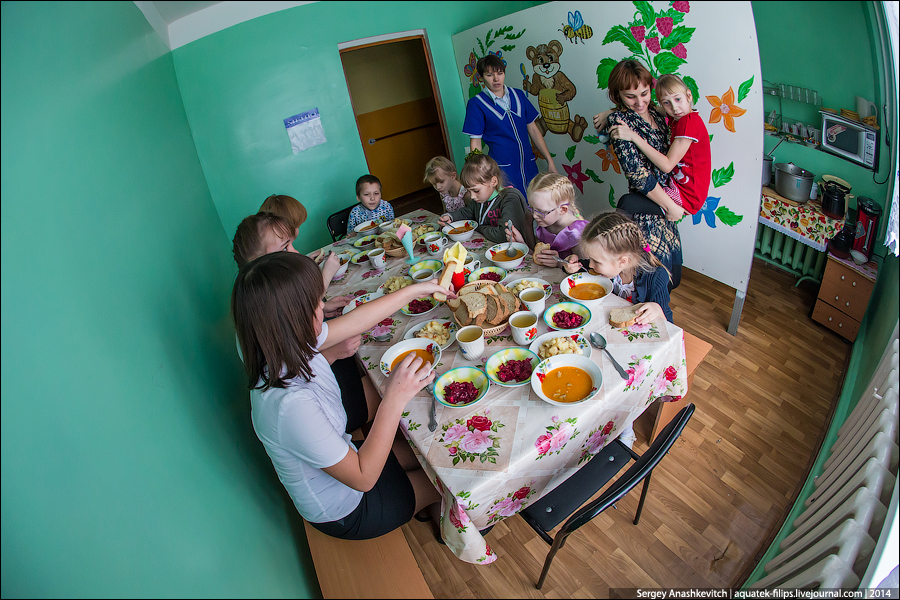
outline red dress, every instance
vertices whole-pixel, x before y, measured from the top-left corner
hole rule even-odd
[[[685,138],[692,141],[686,153],[671,174],[672,180],[680,193],[683,208],[692,215],[697,213],[706,201],[711,180],[711,152],[708,132],[702,119],[695,110],[672,124],[671,140],[673,144],[676,138]]]

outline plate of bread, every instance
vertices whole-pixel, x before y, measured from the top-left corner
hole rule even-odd
[[[518,311],[520,306],[520,300],[514,295],[502,284],[484,280],[479,280],[465,285],[457,293],[457,298],[448,300],[447,304],[453,312],[453,318],[460,327],[471,325],[477,325],[483,329],[485,336],[497,335],[507,327],[510,315]]]

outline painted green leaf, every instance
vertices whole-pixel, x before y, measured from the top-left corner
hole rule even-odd
[[[629,29],[628,29],[621,25],[614,25],[607,33],[603,41],[603,45],[614,42],[620,42],[624,44],[632,54],[639,54],[641,51],[641,46],[634,38]]]
[[[659,13],[661,17],[669,17],[673,19],[673,25],[678,25],[684,20],[685,14],[678,11],[673,8],[669,8],[667,11]]]
[[[488,40],[491,38],[491,34],[492,34],[494,30],[493,29],[489,29],[487,32],[485,40],[487,41]],[[498,36],[493,36],[496,37]]]
[[[714,187],[720,187],[730,182],[734,175],[734,164],[733,162],[727,167],[713,170],[711,178]]]
[[[577,147],[573,145],[566,150],[565,155],[567,159],[571,162],[573,159],[575,154],[576,148]]]
[[[518,39],[525,33],[526,29],[524,27],[519,33],[515,34],[513,34],[505,35],[505,39],[510,40],[514,40]],[[511,25],[510,27],[510,31],[512,29]]]
[[[712,142],[713,138],[713,134],[710,134],[709,137],[710,144]]]
[[[661,41],[661,47],[664,49],[671,49],[680,43],[686,44],[690,41],[695,30],[695,28],[680,26],[674,28],[670,35],[665,38]]]
[[[481,50],[481,52],[482,56],[486,54],[487,54],[485,47],[482,43],[480,39],[476,38],[476,40],[478,43]]]
[[[583,137],[583,141],[587,142],[587,143],[596,145],[596,144],[600,143],[599,137],[591,135],[588,135]]]
[[[698,98],[700,98],[699,93],[699,89],[696,82],[691,76],[685,76],[682,78],[688,88],[691,92],[694,103],[696,106]]]
[[[613,69],[619,62],[611,58],[603,58],[597,67],[598,89],[608,89],[609,77]]]
[[[747,97],[752,86],[754,78],[752,75],[751,78],[740,84],[738,92],[738,104]]]
[[[590,179],[596,183],[600,184],[604,183],[604,181],[600,179],[598,175],[591,169],[586,169],[585,173]]]
[[[616,208],[615,195],[614,189],[611,185],[610,187],[609,196],[609,204],[614,208]]]
[[[734,226],[741,222],[744,216],[737,215],[727,208],[721,205],[715,212],[715,214],[723,224],[730,226]]]
[[[661,75],[662,74],[675,73],[686,61],[682,59],[670,52],[664,52],[655,56],[653,60],[655,66]]]
[[[503,45],[505,46],[501,46],[501,50],[508,52],[516,48],[516,46],[514,45]]]
[[[655,25],[655,21],[656,13],[649,1],[639,0],[634,2],[635,7],[641,13],[643,24],[648,30]]]

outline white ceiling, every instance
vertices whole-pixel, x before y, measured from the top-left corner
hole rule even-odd
[[[135,4],[142,12],[153,28],[171,50],[245,21],[264,15],[309,3],[309,1],[227,1],[223,2],[201,1],[158,1],[134,0]]]

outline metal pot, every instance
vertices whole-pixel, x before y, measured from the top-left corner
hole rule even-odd
[[[794,165],[793,163],[779,163],[775,165],[775,189],[777,193],[790,200],[800,203],[804,203],[810,200],[810,193],[815,175],[812,173]]]
[[[762,184],[762,186],[769,186],[771,183],[772,170],[773,166],[774,158],[764,154],[763,157]]]

